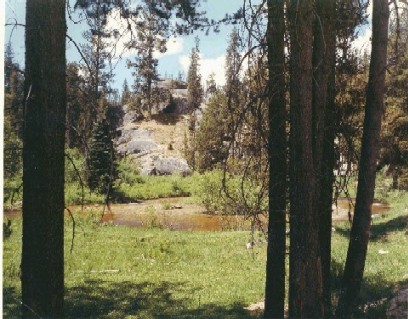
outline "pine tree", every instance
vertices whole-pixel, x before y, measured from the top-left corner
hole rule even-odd
[[[226,79],[225,90],[230,99],[232,104],[237,104],[238,94],[240,90],[241,85],[240,77],[241,55],[239,51],[240,44],[238,31],[234,28],[230,36],[229,45],[226,52],[226,59],[225,57],[226,64],[225,71]]]
[[[121,102],[122,106],[125,105],[130,102],[131,94],[128,84],[127,79],[125,79],[122,87]]]
[[[100,193],[105,194],[112,190],[114,180],[116,179],[117,173],[114,148],[113,146],[111,133],[108,121],[104,119],[98,122],[93,129],[92,136],[89,147],[90,149],[87,161],[87,183],[91,191],[96,191]]]
[[[201,76],[199,72],[199,66],[200,68],[199,59],[200,59],[199,52],[200,54],[199,47],[199,41],[196,37],[196,46],[192,49],[190,57],[190,65],[188,70],[187,79],[187,89],[188,93],[187,98],[187,102],[189,110],[192,114],[195,110],[199,108],[202,101],[203,95],[203,91],[201,83]]]
[[[136,39],[130,42],[129,46],[136,49],[136,55],[135,62],[128,64],[136,70],[133,73],[135,80],[134,88],[136,93],[144,100],[144,104],[148,110],[149,118],[152,114],[153,105],[156,100],[160,99],[158,90],[155,90],[155,85],[159,79],[158,70],[157,72],[158,60],[153,54],[157,51],[162,53],[166,51],[166,42],[165,38],[167,25],[162,23],[158,17],[156,16],[147,7],[138,14],[139,21],[137,25]]]
[[[214,94],[218,91],[217,85],[215,79],[215,73],[211,73],[208,78],[206,82],[206,93],[207,97],[208,95],[210,96]]]

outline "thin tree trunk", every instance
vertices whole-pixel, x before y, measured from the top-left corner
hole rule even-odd
[[[269,79],[269,157],[269,208],[268,239],[265,294],[265,305],[264,318],[284,318],[285,287],[286,217],[286,177],[287,173],[286,138],[285,74],[284,69],[284,35],[285,31],[284,0],[268,0],[268,25],[267,34]]]
[[[322,266],[323,294],[324,298],[325,314],[329,315],[331,311],[330,273],[331,255],[331,234],[332,212],[332,198],[334,138],[332,131],[333,125],[333,120],[332,109],[334,101],[334,78],[336,41],[335,24],[335,0],[315,0],[316,14],[314,24],[313,67],[314,71],[313,76],[313,153],[315,179],[315,213],[319,218],[319,231],[320,251]]]
[[[312,131],[312,67],[313,21],[314,15],[313,1],[291,0],[288,8],[291,46],[290,65],[290,98],[291,127],[290,140],[290,263],[289,288],[289,314],[291,318],[318,318],[323,316],[322,289],[322,281],[320,253],[318,233],[318,222],[314,207],[315,191]]]
[[[64,151],[65,129],[66,97],[65,69],[66,65],[65,54],[65,39],[66,29],[64,0],[27,0],[26,19],[25,119],[23,157],[23,209],[22,278],[22,313],[24,318],[61,318],[63,313],[64,271],[63,231],[64,191]]]
[[[318,198],[319,204],[319,238],[321,255],[323,288],[323,294],[325,310],[324,316],[329,318],[332,313],[331,294],[331,247],[332,225],[332,214],[333,192],[335,157],[334,141],[335,137],[335,72],[334,68],[328,78],[329,87],[325,125],[325,137],[323,143],[323,156],[321,165],[320,182],[320,198]]]
[[[368,85],[366,95],[365,115],[363,133],[358,180],[358,184],[355,211],[351,232],[349,245],[343,279],[343,288],[340,296],[337,314],[340,317],[350,317],[355,308],[362,281],[368,245],[371,220],[371,208],[374,196],[377,157],[383,110],[383,104],[385,88],[385,77],[387,58],[388,26],[389,14],[388,1],[384,0],[373,0],[373,17],[372,50],[371,55]]]

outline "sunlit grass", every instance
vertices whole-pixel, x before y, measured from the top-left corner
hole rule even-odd
[[[264,291],[266,245],[261,244],[250,251],[245,247],[250,237],[250,232],[187,232],[166,230],[152,227],[145,229],[96,224],[99,214],[84,216],[75,215],[76,229],[73,250],[70,254],[72,234],[72,221],[67,217],[65,227],[65,250],[66,318],[237,318],[246,318],[250,315],[243,307],[262,300]],[[400,286],[408,283],[408,227],[408,194],[404,192],[390,192],[385,198],[393,207],[381,217],[373,220],[360,302],[361,316],[365,318],[384,318],[387,301]],[[12,234],[4,243],[3,277],[4,291],[4,318],[19,317],[20,283],[21,217],[12,219]],[[345,222],[334,225],[332,245],[334,302],[337,295],[347,251],[350,225]]]
[[[265,246],[261,245],[250,251],[245,247],[251,235],[247,232],[184,232],[156,229],[158,228],[142,229],[113,226],[96,226],[89,219],[76,217],[77,224],[73,252],[69,253],[72,233],[71,222],[66,219],[65,252],[66,318],[155,318],[159,317],[188,318],[247,318],[249,313],[242,308],[249,304],[261,300],[263,293],[263,275],[265,268]],[[20,292],[20,283],[21,219],[17,218],[13,220],[13,233],[4,246],[4,288],[5,312],[7,319],[18,315]]]

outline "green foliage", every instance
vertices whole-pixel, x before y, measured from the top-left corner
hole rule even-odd
[[[199,73],[199,42],[197,37],[196,39],[196,46],[192,49],[190,57],[190,65],[188,70],[187,79],[187,89],[188,93],[187,98],[187,102],[190,112],[192,112],[200,107],[201,102],[203,97],[203,89],[201,83],[201,76]]]
[[[102,195],[97,194],[91,192],[86,182],[85,175],[86,177],[86,162],[85,158],[77,149],[73,149],[67,148],[65,151],[66,155],[65,160],[65,201],[66,205],[97,203],[103,203],[104,200]]]
[[[228,215],[255,215],[267,211],[267,202],[265,197],[260,195],[262,191],[262,186],[258,184],[258,180],[244,179],[240,176],[236,176],[229,174],[225,175],[223,171],[219,170],[213,170],[196,177],[198,180],[198,186],[194,192],[200,203],[204,205],[206,209],[209,213]]]
[[[406,234],[408,220],[407,216],[408,208],[408,195],[406,192],[392,191],[387,194],[387,200],[391,207],[390,211],[384,213],[383,217],[373,219],[371,229],[371,237],[368,249],[366,264],[364,272],[364,279],[359,300],[359,309],[356,317],[361,318],[386,318],[385,311],[389,300],[398,288],[407,284],[406,271],[408,256],[408,252],[406,248],[408,244],[408,238]],[[332,265],[335,271],[332,278],[334,299],[336,299],[341,288],[341,280],[343,273],[343,266],[346,260],[347,250],[350,232],[350,227],[349,223],[345,222],[334,225],[335,229],[332,240]]]
[[[117,176],[117,171],[115,159],[115,151],[113,147],[112,139],[109,124],[105,119],[96,124],[89,147],[89,156],[87,160],[87,183],[91,191],[97,191],[101,193],[106,193],[112,189],[114,181]]]
[[[393,177],[392,188],[408,190],[408,88],[408,46],[407,42],[408,38],[408,14],[406,10],[401,10],[398,24],[395,17],[391,20],[390,29],[390,39],[389,44],[390,60],[394,62],[390,66],[387,82],[388,91],[386,97],[386,109],[381,134],[379,161],[379,167],[387,167],[386,174]]]
[[[195,181],[193,177],[183,177],[180,175],[175,174],[170,176],[144,176],[134,175],[135,183],[117,182],[115,189],[117,193],[121,193],[127,198],[135,200],[151,199],[169,197],[190,196],[194,187],[193,185]]]
[[[227,103],[228,103],[226,95],[219,91],[218,93],[214,94],[208,103],[197,131],[195,142],[197,153],[196,161],[198,169],[203,170],[213,169],[225,162],[228,156],[228,146],[229,136],[227,118]]]

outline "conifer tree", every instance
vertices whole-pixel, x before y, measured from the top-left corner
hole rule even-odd
[[[199,72],[199,68],[200,66],[199,62],[200,58],[199,53],[200,53],[199,48],[199,40],[200,39],[196,38],[196,46],[192,48],[190,59],[190,65],[188,70],[187,79],[187,92],[188,90],[187,101],[188,107],[190,112],[194,112],[195,110],[199,108],[202,101],[203,95],[203,91],[201,83],[201,76]]]
[[[98,122],[93,129],[92,136],[89,147],[90,149],[87,161],[87,182],[91,191],[96,191],[104,194],[112,190],[113,182],[117,174],[115,159],[115,155],[108,120],[104,119]]]
[[[131,92],[130,92],[128,84],[127,79],[125,79],[122,87],[121,102],[122,105],[126,105],[130,100],[131,96]]]
[[[157,69],[158,64],[158,60],[155,56],[155,52],[160,52],[162,53],[166,51],[166,42],[165,38],[167,25],[162,23],[158,17],[154,15],[148,5],[144,10],[140,11],[138,15],[139,21],[137,24],[136,38],[129,43],[129,47],[136,49],[136,55],[135,62],[129,64],[136,70],[132,73],[135,77],[135,83],[134,87],[136,92],[141,96],[148,111],[149,118],[152,114],[153,103],[158,99],[158,90],[154,89],[159,77]]]

